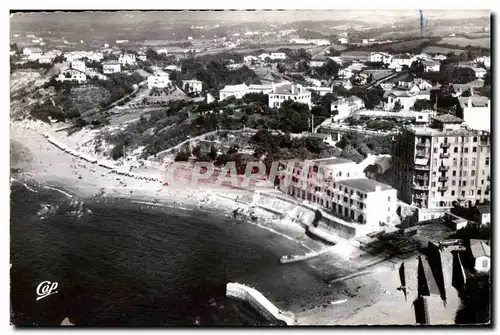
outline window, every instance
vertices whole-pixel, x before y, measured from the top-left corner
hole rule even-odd
[[[467,153],[468,153],[468,148],[466,148],[468,147],[464,148],[464,152]]]
[[[433,150],[434,153],[437,153],[438,151],[439,150],[435,147]]]
[[[463,164],[464,166],[468,166],[468,159],[466,158],[463,159]]]
[[[485,161],[485,165],[489,165],[490,161],[490,158],[488,157],[486,157]]]
[[[388,202],[392,201],[391,200],[391,197],[389,195],[388,197]]]
[[[432,187],[435,187],[436,186],[436,182],[432,182]]]
[[[454,153],[458,153],[458,147],[454,147]]]
[[[453,189],[451,192],[452,197],[453,196],[455,196],[455,192]]]
[[[455,186],[456,185],[456,181],[454,180],[452,180],[452,186]]]
[[[477,142],[478,138],[477,137],[473,137],[473,142]]]
[[[471,170],[471,176],[474,177],[475,175],[475,170]]]
[[[489,262],[489,260],[487,259],[483,259],[481,262],[481,267],[484,269],[488,268]]]
[[[436,193],[434,190],[432,193],[432,197],[435,197]]]
[[[436,171],[433,171],[433,177],[436,177],[436,173],[437,175]]]
[[[456,176],[456,170],[453,170],[452,172],[452,176]]]
[[[465,177],[467,176],[467,171],[462,171],[462,176]]]
[[[481,185],[484,185],[484,180],[485,179],[481,180]]]
[[[470,185],[473,186],[474,186],[474,180],[472,180],[474,179],[470,180]]]
[[[465,191],[462,191],[461,193],[462,197],[465,197]]]
[[[474,156],[471,160],[471,166],[476,166],[476,159]]]
[[[457,165],[457,159],[455,158],[453,158],[453,166],[456,167]]]
[[[469,196],[473,196],[474,195],[474,191],[472,190],[469,191]]]
[[[344,197],[343,200],[344,202],[348,202],[348,198],[346,197]]]
[[[477,147],[472,147],[472,152],[475,153],[477,152]]]
[[[462,186],[467,186],[467,181],[462,181]]]
[[[477,190],[477,195],[481,195],[481,190],[479,190],[481,189]],[[486,192],[485,191],[485,193],[486,193]]]

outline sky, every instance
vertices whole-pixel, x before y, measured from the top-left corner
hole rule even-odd
[[[93,16],[100,16],[104,15],[117,20],[127,19],[128,20],[170,20],[174,21],[181,20],[203,20],[231,22],[259,21],[263,20],[268,21],[321,21],[358,19],[368,22],[372,22],[392,20],[418,18],[419,14],[417,9],[413,10],[339,10],[307,11],[303,10],[267,11],[201,11],[195,12],[191,11],[169,12],[162,11],[152,12],[117,12],[106,14],[102,12],[98,13],[89,12],[57,13],[38,13],[22,14],[18,13],[11,16],[11,22],[22,22],[26,20],[43,20],[47,19],[47,15],[54,19],[63,20],[78,17],[90,19]],[[490,12],[486,10],[481,11],[475,10],[448,10],[439,11],[435,10],[423,10],[424,16],[428,19],[452,19],[486,17],[490,15]]]

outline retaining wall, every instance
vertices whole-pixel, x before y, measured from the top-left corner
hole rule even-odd
[[[242,284],[236,283],[228,283],[226,286],[226,295],[227,297],[245,301],[249,303],[252,307],[260,313],[267,319],[274,323],[276,320],[284,322],[287,325],[291,325],[295,324],[295,317],[292,312],[282,311],[273,304],[263,295],[257,290]]]

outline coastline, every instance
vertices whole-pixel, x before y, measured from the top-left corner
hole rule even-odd
[[[208,212],[227,217],[235,210],[244,206],[235,198],[248,195],[248,191],[238,189],[209,187],[200,189],[182,188],[172,189],[155,182],[110,174],[108,169],[93,164],[85,163],[52,145],[43,137],[43,133],[50,130],[50,125],[32,121],[11,122],[11,139],[20,143],[29,154],[24,162],[15,164],[16,168],[23,169],[18,178],[22,182],[31,181],[61,190],[82,199],[100,199],[94,196],[105,190],[104,198],[121,198],[136,202],[146,207],[174,207],[181,210]],[[384,261],[370,268],[366,273],[331,284],[325,284],[325,289],[313,296],[301,298],[305,301],[290,305],[286,298],[275,301],[278,306],[296,313],[299,325],[414,324],[414,317],[410,299],[401,301],[401,293],[395,289],[399,286],[397,271],[392,270],[392,262]],[[297,223],[276,219],[275,215],[260,209],[258,215],[263,219],[256,223],[239,218],[242,222],[256,225],[285,240],[296,241],[297,251],[293,254],[305,254],[311,251],[320,251],[329,247],[305,236],[303,227]],[[337,265],[344,267],[351,262],[356,262],[359,255],[355,253],[353,258],[338,248],[333,248],[319,257],[309,260],[303,261],[301,266],[312,268],[320,279],[325,272],[335,271]],[[453,323],[449,308],[439,312],[444,323]],[[459,301],[456,297],[453,302],[452,306],[459,305]],[[382,310],[390,310],[393,315],[384,314]],[[335,301],[343,301],[347,299],[345,303],[334,304]],[[217,197],[216,193],[221,193],[223,197]],[[275,261],[279,264],[279,256]],[[271,292],[263,292],[266,296]]]

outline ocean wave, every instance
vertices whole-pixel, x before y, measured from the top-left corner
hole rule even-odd
[[[23,186],[30,191],[34,193],[38,193],[38,191],[32,188],[25,183],[19,180],[12,177],[10,179],[11,183],[17,183]]]
[[[73,195],[70,194],[62,190],[58,189],[57,188],[44,185],[43,187],[42,185],[43,188],[53,190],[65,195],[69,198],[73,198]]]

